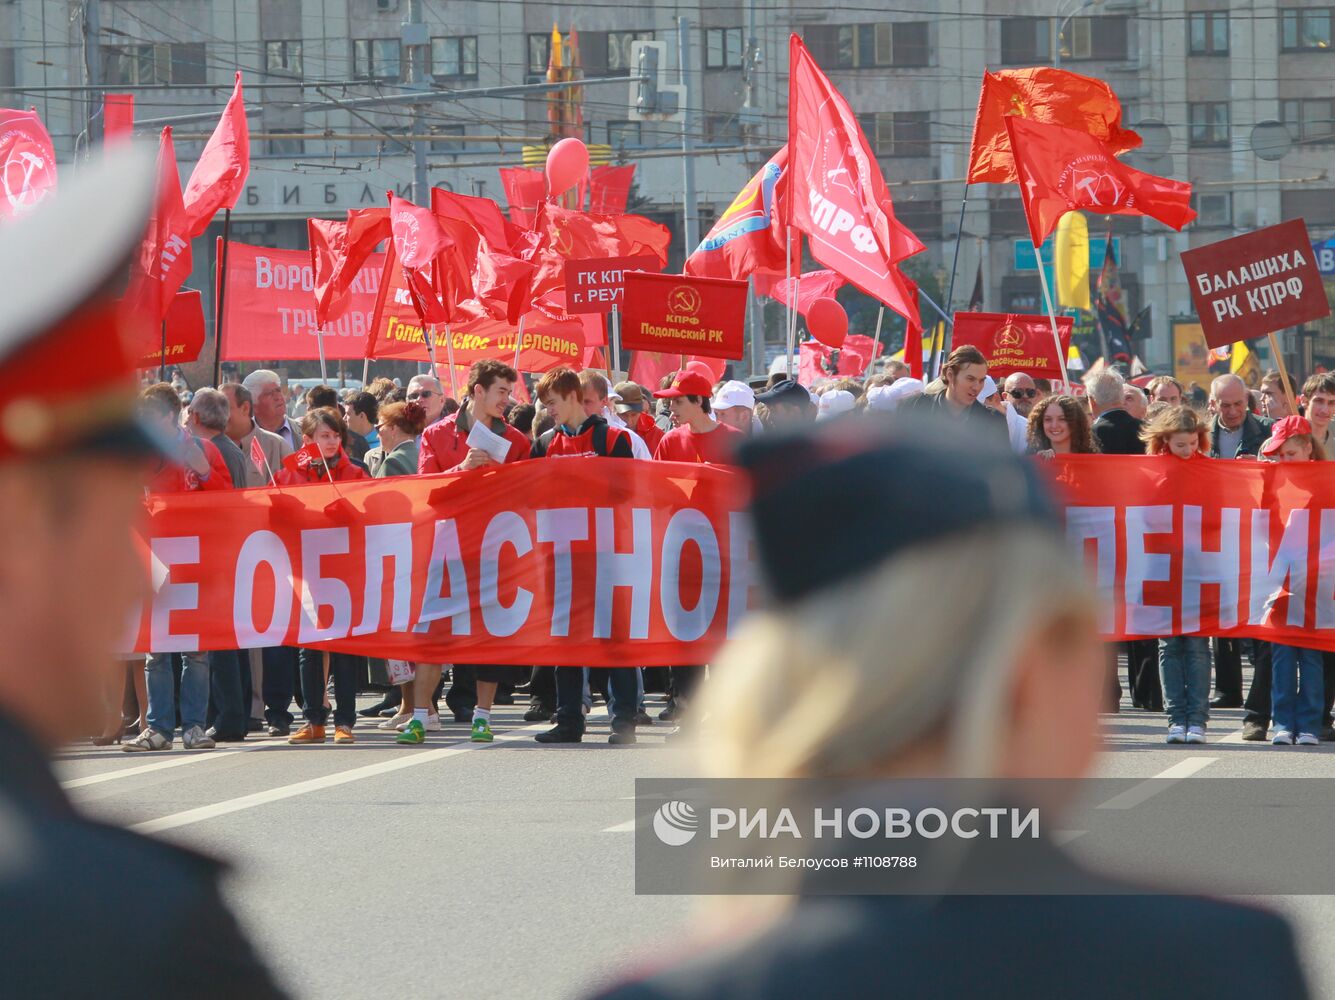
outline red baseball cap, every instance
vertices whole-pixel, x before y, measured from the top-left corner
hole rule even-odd
[[[708,397],[712,394],[713,386],[709,379],[698,372],[683,370],[675,374],[672,385],[667,389],[657,391],[653,394],[657,398],[675,398],[690,395]]]
[[[1260,450],[1262,454],[1269,455],[1276,453],[1286,441],[1297,436],[1312,434],[1312,427],[1307,419],[1298,415],[1292,415],[1282,418],[1273,425],[1270,438],[1263,443]]]

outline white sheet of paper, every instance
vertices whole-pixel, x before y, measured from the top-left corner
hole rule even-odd
[[[497,464],[504,464],[512,443],[505,437],[498,435],[480,422],[475,421],[471,428],[466,442],[470,448],[476,448],[488,453]]]

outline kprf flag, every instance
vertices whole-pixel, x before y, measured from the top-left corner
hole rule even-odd
[[[237,71],[234,92],[229,99],[218,124],[201,154],[183,194],[184,209],[189,220],[191,237],[201,234],[207,227],[218,210],[233,208],[244,186],[249,170],[249,135],[243,96],[241,72]]]
[[[785,144],[744,186],[685,263],[684,273],[697,276],[740,279],[765,273],[781,276],[800,271],[800,247],[798,239],[792,242],[792,262],[786,262],[785,253],[789,250],[786,235],[789,151]]]
[[[125,299],[126,304],[144,323],[156,326],[164,319],[176,294],[192,270],[192,255],[189,233],[190,220],[184,208],[171,127],[162,130],[157,161],[157,181],[154,208],[132,267],[129,285]]]
[[[528,234],[506,221],[497,204],[489,199],[464,195],[433,188],[431,205],[434,214],[455,238],[459,249],[460,264],[470,270],[472,297],[486,314],[495,319],[516,323],[528,306],[534,265],[520,256],[531,245],[526,238]]]
[[[548,203],[539,207],[535,223],[538,243],[528,258],[535,265],[531,294],[534,299],[546,293],[564,290],[564,265],[567,260],[600,257],[628,257],[651,255],[657,258],[661,266],[666,264],[671,234],[667,228],[644,217],[632,214],[607,216],[567,209]]]
[[[40,118],[35,112],[0,108],[0,221],[31,211],[45,198],[55,192],[57,183],[56,159],[51,139]]]
[[[250,451],[250,458],[257,471],[269,476],[272,481],[272,473],[268,466],[267,460],[259,441],[258,436],[253,436],[251,440]]]
[[[1121,104],[1106,82],[1050,66],[984,73],[973,134],[967,182],[972,183],[1016,183],[1018,178],[1004,121],[1008,115],[1075,129],[1102,141],[1113,153],[1121,153],[1141,145],[1141,138],[1134,132],[1121,127]]]
[[[472,296],[471,278],[466,266],[462,265],[454,236],[446,230],[446,225],[431,210],[397,197],[391,192],[389,196],[391,229],[397,262],[402,268],[415,309],[424,322],[432,324],[453,322],[455,306]]]
[[[314,286],[316,321],[320,328],[342,315],[351,300],[351,287],[366,262],[379,244],[392,236],[388,210],[383,208],[348,210],[346,221],[308,219],[308,234]]]
[[[898,262],[925,249],[915,235],[896,220],[888,189],[879,166],[849,104],[818,67],[799,37],[793,34],[790,41],[789,140],[792,169],[788,201],[791,224],[808,235],[812,256],[904,317],[917,312],[906,299],[907,289],[898,276]]]
[[[1085,217],[1079,212],[1071,212],[1063,215],[1058,224],[1054,248],[1054,269],[1058,304],[1063,307],[1080,309],[1086,311],[1091,310],[1089,280],[1089,250],[1088,229]]]
[[[1080,208],[1103,214],[1147,215],[1179,231],[1197,215],[1190,205],[1191,185],[1135,170],[1116,159],[1111,149],[1089,134],[1061,126],[1039,123],[1009,116],[1005,119],[1020,178],[1020,191],[1033,245],[1039,248],[1063,214]]]

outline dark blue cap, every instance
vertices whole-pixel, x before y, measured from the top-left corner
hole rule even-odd
[[[739,460],[751,479],[751,510],[760,565],[771,596],[783,604],[866,572],[904,550],[973,531],[1026,522],[1058,528],[1060,517],[1034,460],[1019,458],[1003,445],[926,416],[867,414],[824,422],[789,433],[772,433],[753,438],[741,449]]]
[[[772,388],[755,396],[756,402],[772,405],[777,403],[807,407],[812,406],[810,394],[806,388],[796,381],[789,379],[785,379],[776,383]]]

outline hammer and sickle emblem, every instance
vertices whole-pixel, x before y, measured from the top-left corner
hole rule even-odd
[[[697,315],[701,306],[701,297],[697,290],[689,286],[678,286],[670,293],[668,303],[670,309],[673,313],[692,316]]]

